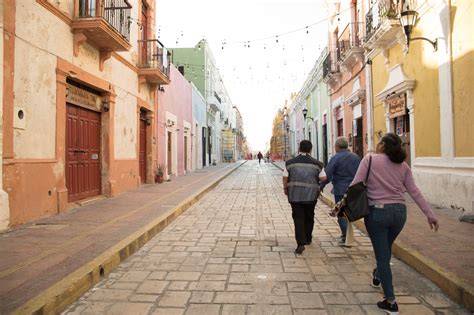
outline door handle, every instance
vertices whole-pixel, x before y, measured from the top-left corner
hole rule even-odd
[[[77,149],[72,152],[77,153],[86,153],[86,151],[85,150],[81,150]]]

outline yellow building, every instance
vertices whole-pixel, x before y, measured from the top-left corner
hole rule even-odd
[[[272,134],[270,145],[270,155],[273,160],[285,160],[289,153],[288,146],[288,140],[286,136],[286,130],[284,118],[284,109],[279,109],[273,121]]]
[[[377,142],[382,134],[388,131],[395,132],[402,137],[417,184],[430,202],[447,207],[462,208],[468,211],[473,210],[474,196],[474,90],[471,85],[474,80],[474,24],[472,18],[474,14],[473,2],[460,0],[442,1],[419,0],[416,7],[407,7],[408,0],[400,6],[394,0],[380,0],[368,8],[366,19],[366,35],[365,48],[369,50],[367,88],[372,93],[371,104],[373,124],[369,130],[371,147]],[[398,19],[400,11],[417,10],[418,18],[411,35],[412,39],[407,46],[404,31]],[[415,39],[423,37],[429,40]]]

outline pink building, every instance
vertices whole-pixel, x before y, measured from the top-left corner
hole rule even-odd
[[[171,83],[162,90],[158,89],[157,120],[157,133],[156,137],[157,147],[157,165],[161,165],[164,169],[165,179],[169,179],[170,175],[181,176],[192,170],[192,152],[195,150],[192,147],[192,138],[193,134],[192,125],[192,88],[190,84],[173,65],[170,65],[170,75]]]
[[[332,113],[331,117],[333,129],[331,133],[333,138],[333,143],[338,136],[348,137],[350,149],[362,158],[367,152],[367,110],[365,73],[363,39],[365,34],[364,21],[364,6],[362,0],[332,0],[330,5],[329,24],[329,39],[328,43],[329,53],[323,64],[323,80],[329,85]]]

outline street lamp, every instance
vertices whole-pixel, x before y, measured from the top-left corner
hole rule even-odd
[[[407,10],[401,12],[399,20],[400,24],[404,30],[404,33],[406,37],[407,50],[409,47],[410,41],[419,40],[423,40],[427,41],[433,45],[434,51],[437,51],[437,38],[433,41],[424,37],[419,37],[411,38],[411,34],[413,29],[414,28],[417,21],[418,16],[418,12],[414,10],[410,10],[407,6]]]
[[[307,116],[308,109],[304,108],[302,111],[305,121],[306,120],[306,116]]]

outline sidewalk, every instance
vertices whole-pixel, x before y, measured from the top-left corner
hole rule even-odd
[[[74,301],[102,278],[111,272],[119,263],[132,254],[186,209],[244,162],[237,162],[203,169],[158,185],[147,185],[113,198],[104,199],[67,212],[26,225],[0,235],[0,314],[7,314],[15,311],[21,313],[55,313]]]
[[[433,209],[439,220],[441,226],[437,234],[431,231],[424,215],[411,198],[406,196],[408,217],[404,228],[393,247],[394,255],[408,264],[433,282],[455,300],[471,309],[474,309],[474,246],[473,242],[474,230],[474,225],[459,221],[451,209],[440,209],[432,205]],[[333,195],[330,193],[332,186],[328,184],[320,198],[330,206],[334,202]],[[366,232],[362,220],[356,223],[358,228]],[[274,165],[280,168],[284,167],[284,162],[278,161]]]

